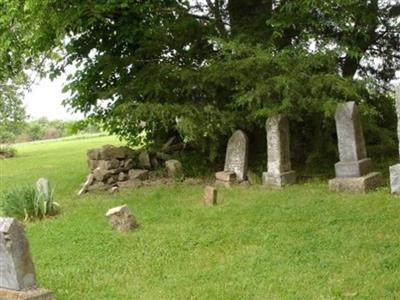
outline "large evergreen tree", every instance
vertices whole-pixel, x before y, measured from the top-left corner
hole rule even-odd
[[[71,65],[76,69],[66,88],[72,93],[66,104],[102,123],[108,130],[134,142],[140,131],[145,130],[152,140],[164,139],[166,135],[178,134],[182,140],[202,149],[209,154],[215,154],[219,146],[224,144],[224,138],[235,128],[241,128],[255,134],[263,128],[266,117],[277,112],[288,114],[298,125],[296,131],[303,149],[320,149],[330,144],[320,141],[331,139],[332,128],[331,115],[337,102],[352,100],[361,103],[365,112],[374,117],[375,124],[386,126],[383,114],[391,104],[386,94],[389,82],[399,68],[400,54],[400,3],[387,0],[204,0],[200,1],[168,0],[67,0],[0,0],[3,5],[15,8],[3,18],[14,20],[18,41],[30,50],[24,53],[17,46],[19,57],[29,57],[31,62],[44,57],[52,58],[53,63],[48,70],[54,77]]]

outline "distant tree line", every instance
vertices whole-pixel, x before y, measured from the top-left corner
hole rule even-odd
[[[29,121],[27,120],[20,120],[18,124],[13,123],[14,127],[7,127],[0,126],[0,143],[11,143],[26,142],[40,140],[54,139],[79,134],[97,133],[101,131],[97,126],[80,121],[49,120],[44,117],[38,119]]]

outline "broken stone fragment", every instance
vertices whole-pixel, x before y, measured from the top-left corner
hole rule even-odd
[[[126,204],[121,206],[120,206],[109,209],[106,214],[109,223],[113,229],[114,230],[121,232],[126,233],[138,227],[138,224],[135,217],[127,205]]]
[[[222,172],[218,172],[215,174],[216,180],[227,182],[232,182],[236,181],[236,173],[231,171],[220,171]]]

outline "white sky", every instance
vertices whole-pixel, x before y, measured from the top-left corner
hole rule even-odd
[[[42,117],[46,117],[50,120],[60,119],[61,120],[78,120],[83,118],[83,115],[79,114],[74,114],[68,111],[62,104],[63,99],[65,99],[67,95],[62,93],[63,86],[66,76],[61,76],[53,81],[47,78],[41,80],[36,84],[32,86],[30,91],[25,94],[24,101],[28,115],[35,119]]]

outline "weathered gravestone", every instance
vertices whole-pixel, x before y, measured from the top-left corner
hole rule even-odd
[[[395,195],[400,195],[400,164],[397,164],[390,167],[390,177],[391,193]],[[400,140],[400,84],[396,89],[396,110],[398,118],[397,130],[399,142]],[[400,148],[399,151],[400,153]]]
[[[223,176],[223,172],[218,172],[216,175],[217,183],[221,183],[221,178],[227,178],[240,182],[247,180],[248,156],[248,139],[245,133],[241,130],[237,130],[229,139],[227,147],[225,160],[224,171],[228,176]],[[233,172],[236,176],[231,176]],[[230,183],[227,180],[226,183]]]
[[[49,198],[51,194],[51,190],[49,180],[45,178],[40,178],[36,183],[36,187],[38,192],[43,194],[46,197],[44,198]]]
[[[36,282],[35,273],[30,251],[29,244],[22,225],[15,219],[11,218],[0,218],[0,299],[35,299],[39,300],[48,299],[52,299],[52,295],[50,291],[40,289],[36,289]]]
[[[371,172],[371,159],[367,157],[367,153],[364,138],[361,121],[357,106],[354,102],[348,102],[343,104],[339,104],[335,115],[340,161],[335,164],[335,168],[336,178],[329,181],[330,191],[366,192],[374,189],[381,184],[381,174],[377,172]]]
[[[285,185],[294,184],[296,181],[296,175],[295,171],[291,170],[290,149],[289,120],[281,114],[268,118],[266,123],[267,139],[268,171],[263,173],[263,184],[269,186],[281,187]]]

